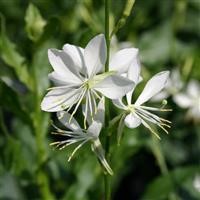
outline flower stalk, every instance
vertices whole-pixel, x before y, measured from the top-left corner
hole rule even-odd
[[[105,35],[107,51],[107,54],[105,66],[105,72],[108,72],[109,70],[110,51],[110,39],[109,18],[110,4],[110,0],[105,0]],[[109,102],[107,98],[105,100],[105,127],[106,133],[105,150],[105,157],[108,161],[109,163],[109,158],[110,140],[110,135],[108,131],[108,123],[110,118],[109,107]],[[105,200],[110,200],[111,198],[111,190],[110,177],[108,174],[104,174],[104,187],[105,191],[104,196],[105,194]]]
[[[127,0],[126,3],[126,4],[121,17],[118,21],[113,31],[112,32],[110,37],[111,37],[116,34],[118,30],[122,28],[125,24],[127,19],[131,13],[132,8],[135,2],[135,0]]]

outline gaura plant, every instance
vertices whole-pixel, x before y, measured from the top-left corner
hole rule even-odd
[[[118,131],[118,142],[120,141],[123,130],[124,124],[130,128],[135,128],[142,124],[159,138],[159,136],[150,124],[154,124],[158,126],[166,132],[166,127],[170,127],[170,121],[164,119],[152,113],[152,111],[168,111],[168,109],[151,107],[143,105],[148,100],[159,93],[165,86],[169,75],[169,71],[164,71],[157,74],[148,81],[143,91],[138,98],[135,103],[132,103],[133,92],[136,86],[140,83],[142,79],[140,75],[141,67],[139,59],[139,50],[136,48],[125,48],[118,51],[110,57],[110,42],[112,37],[122,26],[127,18],[130,14],[134,1],[128,0],[121,18],[112,31],[109,30],[109,0],[105,0],[105,34],[100,34],[91,39],[84,48],[70,44],[65,44],[62,50],[52,49],[48,49],[48,55],[49,61],[54,70],[53,72],[49,74],[49,79],[52,80],[55,86],[51,87],[41,103],[41,109],[48,112],[57,112],[57,118],[64,126],[66,130],[61,129],[54,125],[55,130],[52,134],[61,135],[64,139],[50,144],[60,149],[73,145],[77,145],[71,154],[68,160],[69,161],[80,148],[86,143],[90,143],[92,151],[94,152],[104,169],[105,199],[109,200],[111,195],[110,183],[108,175],[113,175],[113,171],[110,166],[109,151],[110,146],[109,137],[110,132],[109,125],[111,121],[109,113],[109,101],[122,110],[122,113],[115,117],[120,120]],[[83,122],[79,124],[75,118],[75,114],[80,107],[82,108]],[[106,139],[104,149],[100,139],[100,135]],[[126,97],[127,105],[123,102]]]

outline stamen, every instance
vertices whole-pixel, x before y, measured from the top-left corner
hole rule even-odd
[[[145,110],[146,109],[142,109],[139,107],[137,107],[137,110],[140,110],[144,115],[145,113],[147,117],[148,116],[149,118],[149,116],[153,118],[160,123],[162,122],[162,121],[167,123],[171,123],[171,122],[163,118],[159,117],[156,115],[152,113]]]
[[[157,132],[153,130],[150,125],[147,124],[149,123],[144,122],[146,121],[142,119],[142,122],[144,126],[148,129],[160,140],[161,140],[161,139],[157,133],[155,133]]]
[[[94,109],[94,114],[98,113],[97,112],[97,106],[96,102],[93,91],[91,89],[91,97],[93,101]]]
[[[70,162],[70,161],[76,152],[87,142],[88,142],[88,139],[84,141],[76,147],[68,159],[68,162]]]
[[[159,117],[142,109],[137,109],[137,112],[136,112],[141,118],[146,119],[146,120],[159,126],[162,130],[168,134],[168,132],[163,126],[169,127],[170,129],[170,126],[166,124],[162,123],[162,122]],[[155,132],[152,128],[151,129]]]
[[[140,106],[138,107],[142,108],[146,110],[157,111],[165,112],[172,111],[172,109],[167,109],[157,108],[144,106]]]
[[[84,89],[81,94],[79,98],[80,98],[75,108],[70,117],[69,122],[70,123],[73,116],[76,112],[79,106],[82,101],[82,100],[84,97],[87,90],[88,89]]]
[[[74,105],[75,104],[78,102],[84,90],[83,91],[81,87],[78,89],[81,90],[81,91],[78,97],[71,105],[67,110],[68,113]]]
[[[167,104],[168,103],[166,99],[165,98],[162,102],[162,104],[161,109],[165,107]]]
[[[99,99],[101,99],[101,96],[93,89],[91,89],[96,97]]]
[[[89,105],[90,111],[90,115],[93,121],[93,111],[91,98],[90,93],[88,90],[88,95]]]
[[[51,146],[57,145],[54,147],[57,148],[60,150],[64,149],[66,147],[78,142],[85,140],[85,137],[81,137],[83,138],[73,139],[74,138],[62,141],[58,141],[56,142],[50,143],[50,147]]]
[[[85,110],[84,123],[84,127],[86,130],[86,125],[88,112],[88,95],[86,95],[86,99]],[[87,90],[87,92],[88,92],[88,91]]]
[[[63,136],[79,139],[84,137],[80,134],[74,132],[64,133],[53,132],[50,134]]]

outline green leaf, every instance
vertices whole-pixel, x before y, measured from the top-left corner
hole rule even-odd
[[[141,35],[139,42],[139,49],[141,49],[141,55],[143,59],[143,62],[148,64],[153,65],[163,63],[167,61],[170,57],[171,49],[171,42],[173,38],[172,35],[173,34],[169,31],[171,27],[169,22],[166,22],[161,26],[154,28],[154,29],[144,33],[145,34]]]
[[[50,73],[51,69],[48,59],[47,54],[48,49],[52,47],[56,46],[54,42],[55,41],[49,40],[45,42],[36,49],[33,55],[33,59],[31,65],[31,73],[34,74],[35,83],[36,89],[35,87],[35,91],[37,91],[40,98],[42,98],[45,92],[49,85],[48,73]]]
[[[3,199],[22,199],[20,200],[27,199],[24,196],[24,195],[20,186],[16,178],[17,177],[15,177],[8,173],[4,174],[4,175],[0,177],[0,198]]]
[[[28,35],[29,39],[35,42],[40,38],[44,30],[44,28],[46,24],[46,22],[41,15],[40,12],[37,7],[32,4],[29,4],[29,5],[26,12],[25,18],[26,26],[25,28]]]
[[[6,34],[5,29],[5,25],[3,16],[1,14],[1,23],[0,42],[0,55],[3,61],[8,65],[14,69],[16,74],[21,82],[22,82],[30,89],[32,88],[31,81],[27,70],[27,66],[25,64],[25,58],[18,53],[16,49],[16,47],[14,43],[10,41]]]
[[[167,175],[161,176],[157,178],[152,182],[150,184],[147,188],[147,189],[142,199],[145,200],[157,199],[157,200],[165,198],[168,196],[179,187],[186,181],[197,173],[200,169],[199,167],[195,166],[185,166],[187,167],[177,168],[173,171],[169,172],[169,174]]]
[[[0,101],[0,105],[6,110],[11,112],[16,115],[15,116],[19,118],[23,121],[31,126],[32,124],[30,117],[28,114],[27,107],[23,104],[22,100],[26,97],[21,94],[21,96],[20,96],[13,90],[9,87],[3,83],[2,83],[0,91],[0,97],[1,95]]]

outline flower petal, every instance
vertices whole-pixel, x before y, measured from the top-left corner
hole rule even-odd
[[[69,83],[67,79],[62,76],[61,76],[54,71],[52,72],[49,74],[48,73],[48,77],[52,82],[53,80],[53,83],[57,86],[63,86],[65,85],[71,87],[76,86],[80,86],[80,85],[79,83],[75,84],[77,83]]]
[[[186,92],[187,90],[188,95],[190,95],[190,97],[194,98],[198,98],[199,95],[200,97],[200,83],[199,85],[198,81],[194,80],[191,80],[188,84],[187,88]]]
[[[89,127],[87,131],[89,135],[96,139],[98,138],[102,127],[102,123],[99,121],[93,121],[91,125]]]
[[[179,93],[179,94],[174,95],[173,99],[177,105],[181,107],[182,108],[187,108],[193,105],[193,101],[192,101],[191,97],[183,93]]]
[[[141,67],[139,59],[139,56],[137,56],[133,61],[130,66],[128,70],[127,77],[131,80],[135,82],[135,84],[131,91],[127,93],[126,97],[127,99],[127,101],[129,105],[131,104],[132,96],[134,90],[136,86],[140,81],[141,79],[140,75]]]
[[[74,131],[81,130],[81,128],[78,123],[73,116],[72,118],[71,116],[68,112],[64,111],[61,111],[57,113],[58,120],[65,126],[69,129],[73,130]],[[70,120],[70,124],[69,122]]]
[[[132,62],[137,58],[138,54],[138,49],[134,48],[127,48],[119,51],[115,54],[112,57],[109,65],[109,69],[110,71],[113,70],[118,72],[119,74],[127,72]]]
[[[169,97],[169,93],[165,90],[162,91],[158,93],[158,94],[151,98],[151,101],[154,102],[159,102],[163,100],[163,99],[167,99]]]
[[[103,126],[104,122],[105,116],[105,99],[106,98],[102,97],[98,104],[97,109],[97,111],[95,115],[94,116],[94,120],[97,121],[101,122]]]
[[[88,44],[85,49],[84,55],[86,67],[87,69],[88,77],[91,77],[96,74],[102,70],[104,65],[105,65],[106,59],[106,43],[105,38],[103,34],[99,34],[91,40]]]
[[[99,139],[97,139],[93,141],[92,145],[92,149],[94,153],[95,153],[102,165],[110,175],[113,175],[113,172],[111,168],[105,158],[105,152]]]
[[[116,99],[120,98],[125,95],[125,94],[131,90],[134,84],[135,83],[126,78],[122,77],[118,75],[112,75],[106,78],[102,81],[94,86],[94,89],[100,92],[105,96],[111,99]]]
[[[49,49],[48,52],[48,56],[50,63],[57,74],[62,77],[66,79],[68,81],[66,82],[75,83],[79,83],[83,82],[81,80],[80,74],[79,76],[77,69],[74,64],[72,59],[68,54],[63,51],[62,51],[55,49]]]
[[[86,75],[87,72],[86,71],[84,56],[84,49],[78,46],[73,45],[69,44],[65,44],[63,47],[63,50],[71,57],[73,61],[75,66],[79,69],[79,73],[80,72],[85,75]]]
[[[112,100],[113,104],[120,109],[126,110],[126,106],[125,105],[122,101],[122,98],[118,99],[116,99]]]
[[[126,126],[130,128],[134,128],[138,127],[141,123],[141,119],[137,117],[132,113],[128,114],[125,118],[124,122]]]
[[[169,71],[163,71],[153,76],[147,83],[145,87],[139,97],[135,103],[135,105],[140,105],[146,102],[147,101],[152,97],[157,94],[165,87],[167,80],[169,76]]]
[[[54,89],[47,93],[43,100],[41,104],[41,108],[43,111],[50,112],[56,112],[61,111],[67,108],[75,103],[80,94],[80,89],[68,88],[64,89]]]

